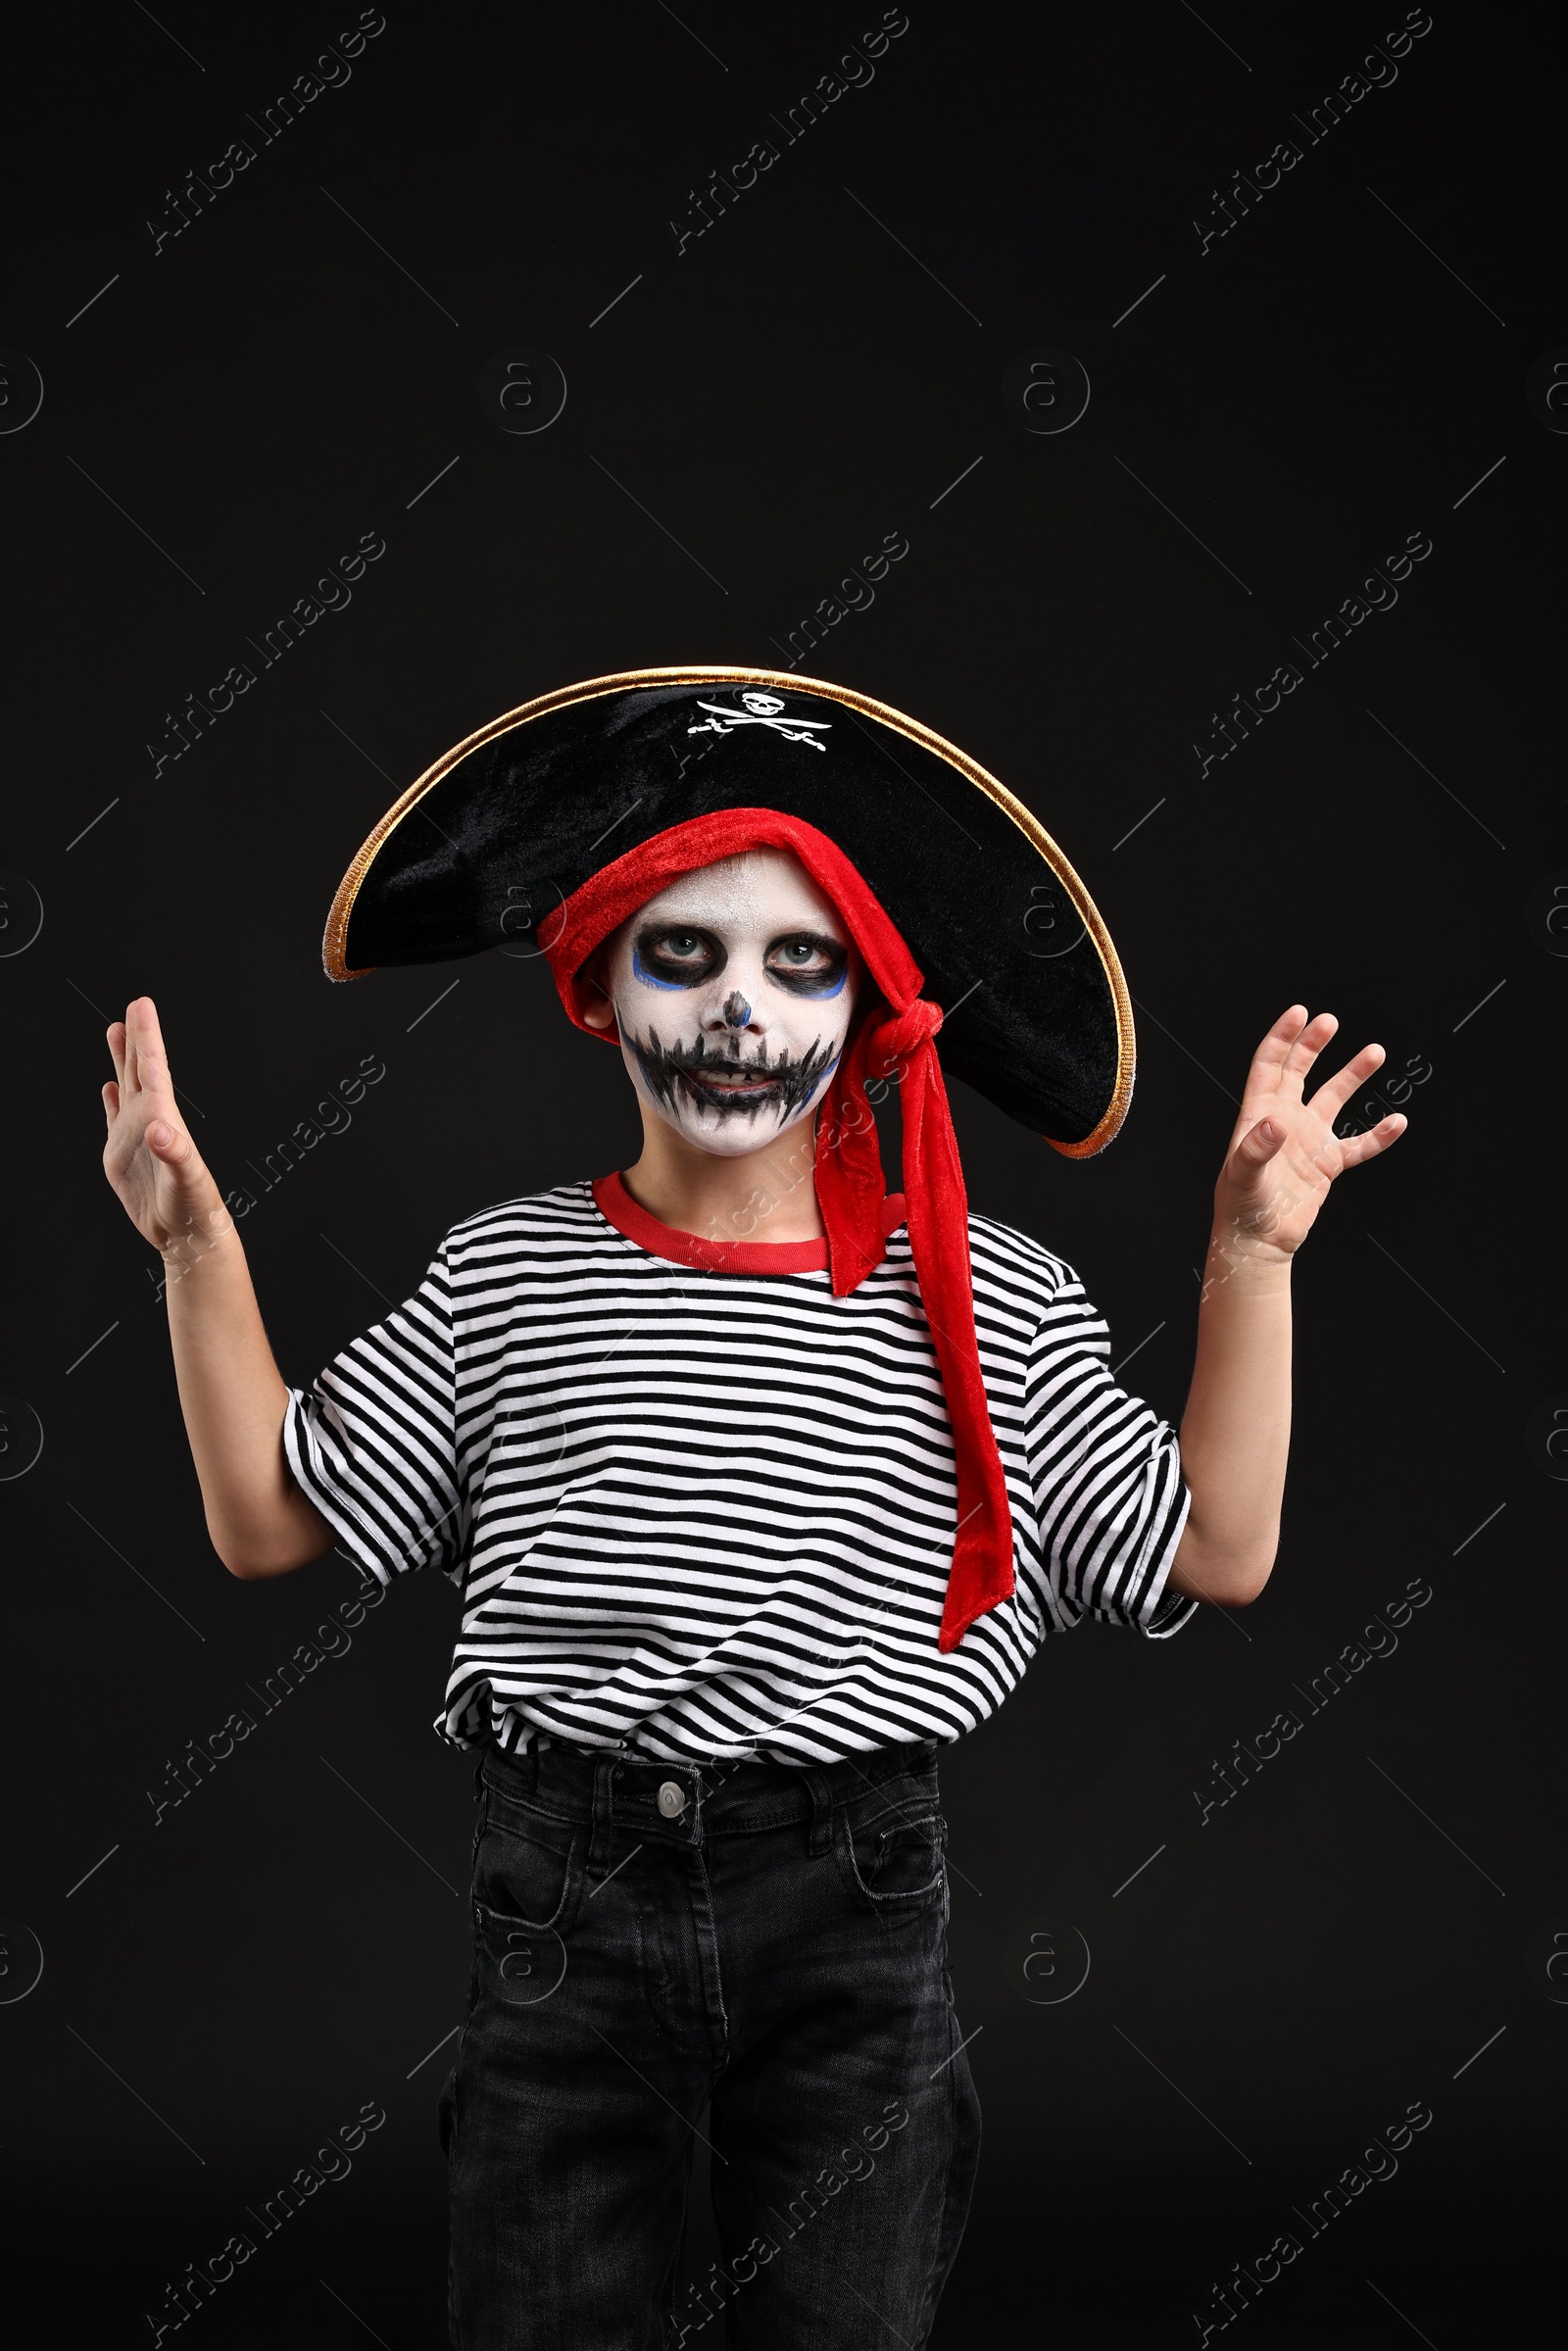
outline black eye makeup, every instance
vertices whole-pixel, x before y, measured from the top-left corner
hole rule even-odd
[[[848,965],[848,948],[820,934],[804,932],[788,934],[770,944],[764,960],[768,976],[793,993],[815,996],[837,996],[844,983]]]
[[[727,959],[723,947],[711,933],[688,925],[651,926],[638,933],[633,946],[633,968],[637,977],[658,986],[683,988],[699,985],[721,972]]]
[[[654,987],[679,990],[700,986],[717,977],[726,968],[727,952],[714,934],[697,926],[676,924],[666,926],[649,925],[637,934],[632,945],[634,976]],[[785,934],[771,941],[763,961],[769,978],[792,994],[817,998],[837,996],[846,982],[849,949],[826,935],[805,931]]]

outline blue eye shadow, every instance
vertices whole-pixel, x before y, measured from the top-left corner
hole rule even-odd
[[[691,986],[698,985],[707,974],[696,975],[691,982],[679,982],[663,979],[651,972],[644,963],[638,947],[633,943],[633,974],[642,983],[652,988],[671,992],[685,992]]]
[[[832,984],[814,987],[808,981],[791,976],[792,992],[810,997],[813,1001],[830,1001],[843,992],[848,976],[848,965],[847,961]]]

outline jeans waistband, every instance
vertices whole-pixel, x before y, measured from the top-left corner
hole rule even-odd
[[[904,1776],[927,1777],[934,1792],[936,1740],[923,1740],[878,1748],[852,1759],[799,1766],[768,1762],[716,1763],[665,1762],[625,1752],[594,1754],[556,1745],[513,1755],[491,1746],[481,1755],[475,1786],[567,1821],[592,1821],[601,1832],[613,1823],[680,1842],[701,1843],[705,1835],[749,1833],[809,1820],[813,1849],[830,1842],[832,1810]]]

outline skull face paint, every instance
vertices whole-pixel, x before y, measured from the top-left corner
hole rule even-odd
[[[832,1074],[848,1036],[862,982],[862,967],[839,913],[790,851],[760,849],[683,875],[625,923],[608,946],[600,976],[614,1009],[627,1067],[640,1098],[688,1141],[710,1152],[737,1157],[765,1145],[808,1115]]]

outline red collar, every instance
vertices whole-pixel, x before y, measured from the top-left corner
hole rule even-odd
[[[752,1275],[827,1271],[829,1262],[826,1238],[795,1243],[762,1242],[752,1239],[721,1242],[666,1226],[634,1200],[617,1172],[596,1179],[591,1186],[595,1202],[607,1222],[649,1254],[697,1270]],[[884,1200],[882,1221],[883,1241],[905,1221],[906,1205],[903,1194],[891,1194]]]

